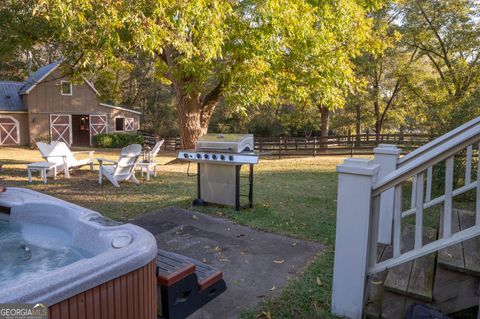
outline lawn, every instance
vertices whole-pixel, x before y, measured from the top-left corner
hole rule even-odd
[[[246,311],[242,317],[247,318],[308,318],[329,316],[330,297],[333,263],[333,247],[334,243],[337,179],[334,167],[342,161],[342,157],[273,159],[265,158],[255,168],[254,199],[254,209],[237,212],[228,207],[202,207],[197,210],[210,214],[224,217],[254,228],[320,242],[328,245],[329,250],[316,258],[306,269],[304,275],[292,281],[279,297],[265,301],[261,309]],[[110,184],[98,185],[98,166],[93,173],[86,168],[73,172],[71,179],[60,178],[45,185],[37,177],[30,185],[27,180],[25,164],[41,160],[39,152],[25,148],[0,148],[0,163],[4,163],[4,171],[2,177],[8,186],[15,186],[31,188],[95,210],[113,219],[125,222],[142,213],[172,206],[188,208],[196,193],[196,178],[187,176],[187,164],[181,163],[166,164],[174,160],[174,153],[160,156],[159,176],[148,182],[141,178],[141,185],[125,184],[119,189],[115,188]],[[103,150],[95,152],[95,157],[116,158],[118,151]]]

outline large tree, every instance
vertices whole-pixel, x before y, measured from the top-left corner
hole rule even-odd
[[[4,31],[3,39],[14,39],[7,48],[26,47],[40,43],[57,43],[71,70],[78,72],[107,67],[111,68],[128,64],[124,56],[129,53],[145,52],[153,58],[157,76],[162,81],[173,86],[175,92],[181,141],[184,148],[192,147],[197,137],[206,132],[213,112],[222,99],[227,98],[230,105],[244,112],[253,105],[269,105],[278,103],[284,89],[295,87],[295,73],[301,70],[303,80],[297,82],[301,85],[315,85],[316,106],[342,105],[342,95],[352,81],[352,67],[350,58],[360,53],[363,46],[368,46],[371,23],[366,16],[369,10],[377,9],[379,0],[344,0],[335,2],[314,0],[210,0],[195,1],[141,0],[109,1],[87,0],[66,1],[62,0],[5,0],[1,8],[11,18],[2,20]]]
[[[469,97],[477,88],[480,82],[480,5],[478,1],[470,0],[442,1],[438,0],[404,0],[399,3],[404,7],[402,21],[402,31],[405,43],[410,46],[411,50],[416,50],[422,58],[418,62],[423,64],[424,74],[418,78],[411,77],[408,82],[410,91],[425,105],[425,111],[431,120],[440,131],[450,129],[454,125],[469,120],[465,118],[459,119],[454,118],[463,103],[468,103]],[[429,75],[426,70],[432,70]]]

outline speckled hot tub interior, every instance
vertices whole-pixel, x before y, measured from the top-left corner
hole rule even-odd
[[[65,301],[73,308],[71,299],[91,291],[98,291],[98,297],[92,296],[92,311],[98,311],[98,318],[102,318],[100,309],[107,308],[108,301],[114,309],[115,299],[109,300],[108,283],[112,283],[110,297],[114,299],[115,294],[128,294],[127,284],[123,290],[121,279],[142,269],[143,284],[148,286],[145,297],[141,302],[154,303],[155,281],[152,264],[157,252],[156,240],[148,231],[131,224],[120,224],[105,218],[98,213],[70,203],[30,190],[18,188],[10,188],[4,193],[0,193],[0,286],[0,303],[12,303],[21,302],[36,303],[40,302],[52,306],[51,317],[55,317],[55,306]],[[154,318],[153,308],[143,314],[132,314],[133,318]],[[106,287],[102,298],[106,305],[101,305],[101,287]],[[78,304],[74,312],[71,317],[78,315]],[[89,311],[86,303],[82,302],[85,311]],[[140,307],[138,297],[136,309]],[[140,287],[140,280],[135,286]],[[126,295],[124,302],[129,301]],[[64,318],[66,313],[59,317]]]

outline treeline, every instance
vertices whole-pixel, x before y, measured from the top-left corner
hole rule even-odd
[[[241,1],[214,0],[210,3],[190,1],[140,1],[102,2],[91,0],[79,0],[74,3],[54,0],[5,0],[0,5],[0,76],[2,80],[24,80],[28,72],[56,59],[64,58],[66,62],[65,72],[86,75],[94,81],[105,102],[120,104],[143,112],[145,128],[163,136],[180,135],[183,147],[191,146],[198,135],[208,130],[218,132],[251,132],[261,136],[325,136],[329,134],[392,133],[423,133],[437,135],[480,114],[480,13],[478,0],[399,0],[394,2],[378,0],[345,0],[336,2],[300,0]]]

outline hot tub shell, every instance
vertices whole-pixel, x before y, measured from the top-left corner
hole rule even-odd
[[[10,221],[49,225],[60,228],[71,234],[71,245],[90,253],[93,257],[81,259],[71,264],[26,280],[21,280],[0,289],[0,303],[43,303],[48,305],[51,318],[121,318],[150,319],[156,318],[156,273],[155,258],[157,251],[157,245],[154,236],[142,228],[131,224],[118,224],[103,218],[99,213],[41,193],[21,188],[8,188],[6,192],[0,194],[0,206],[3,211],[8,211]]]

